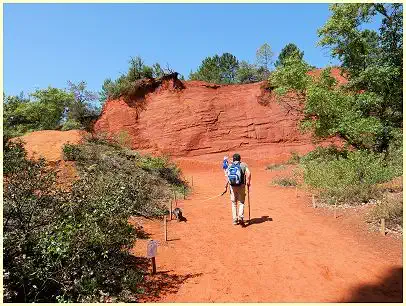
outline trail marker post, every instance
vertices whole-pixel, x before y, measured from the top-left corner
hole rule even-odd
[[[334,213],[334,217],[336,220],[337,216],[337,200],[335,202]]]
[[[250,190],[248,186],[248,195],[247,193],[248,197],[248,220],[250,224],[250,210],[251,206],[250,199]]]
[[[312,194],[312,202],[313,208],[316,208],[317,207],[315,199],[314,194]]]
[[[152,269],[151,274],[152,275],[156,273],[156,263],[155,259],[157,251],[158,242],[154,240],[150,240],[148,243],[147,248],[147,257],[150,258],[151,258],[152,265]]]
[[[172,220],[172,200],[170,200],[170,220]]]
[[[167,240],[167,216],[165,215],[163,220],[164,224],[164,236],[166,242]]]
[[[174,195],[175,207],[177,207],[177,201],[176,196],[176,192],[174,189]]]
[[[385,236],[385,219],[383,218],[381,218],[381,226],[380,231],[383,236]]]

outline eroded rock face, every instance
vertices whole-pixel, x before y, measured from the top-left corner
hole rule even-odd
[[[112,100],[107,102],[100,117],[94,126],[95,132],[118,136],[122,138],[128,138],[132,148],[153,153],[162,153],[174,156],[191,156],[213,154],[223,152],[262,149],[266,146],[283,144],[284,147],[306,145],[306,152],[313,147],[310,134],[302,134],[297,127],[301,115],[294,111],[290,111],[277,103],[275,95],[264,90],[263,83],[259,83],[240,85],[216,85],[198,81],[191,81],[183,82],[185,88],[180,90],[173,88],[169,81],[153,92],[146,95],[145,100],[142,104],[142,109],[133,107],[121,100]],[[286,98],[289,103],[298,106],[298,101],[293,95]]]

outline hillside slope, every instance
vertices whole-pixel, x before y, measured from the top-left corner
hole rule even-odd
[[[134,149],[167,154],[174,156],[191,156],[213,154],[227,152],[260,149],[257,153],[262,155],[255,158],[260,158],[273,153],[279,155],[296,151],[302,153],[309,151],[314,147],[310,134],[302,134],[298,128],[300,114],[288,110],[277,103],[275,94],[263,89],[264,83],[258,83],[238,85],[216,85],[198,81],[191,81],[183,82],[183,89],[176,89],[170,80],[152,92],[147,94],[140,107],[135,107],[121,100],[111,100],[106,103],[100,116],[94,127],[95,132],[126,136]],[[289,103],[300,107],[298,100],[291,95],[285,98]],[[339,77],[335,70],[333,75]]]

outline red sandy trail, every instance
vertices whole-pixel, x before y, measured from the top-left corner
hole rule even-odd
[[[160,241],[157,258],[158,274],[154,277],[166,283],[162,276],[178,280],[170,289],[154,297],[148,296],[142,301],[169,302],[402,302],[403,286],[402,241],[398,238],[381,236],[377,233],[368,232],[358,213],[339,211],[335,220],[332,212],[312,208],[310,196],[299,190],[297,199],[295,189],[271,186],[272,177],[282,173],[266,171],[264,166],[252,166],[253,184],[250,194],[252,224],[244,228],[232,225],[231,206],[228,195],[208,201],[201,201],[221,193],[225,181],[219,165],[187,160],[178,160],[186,178],[193,176],[193,193],[185,200],[178,201],[178,206],[183,209],[187,222],[168,222],[168,242],[164,242],[162,222],[139,220],[152,238]],[[136,255],[145,256],[147,240],[138,240],[135,249]]]
[[[153,238],[160,241],[157,258],[157,275],[147,279],[146,294],[141,301],[166,302],[402,302],[403,286],[402,240],[391,236],[384,237],[374,232],[368,232],[367,226],[362,219],[364,208],[339,212],[336,220],[331,211],[312,208],[310,196],[300,190],[297,198],[295,189],[271,186],[270,182],[275,175],[286,175],[291,169],[280,171],[265,171],[265,160],[254,160],[256,150],[243,153],[253,175],[253,183],[251,193],[251,225],[245,228],[232,225],[231,206],[228,195],[202,202],[222,192],[224,185],[224,174],[220,167],[222,156],[204,155],[195,160],[181,159],[177,161],[187,179],[193,178],[193,190],[186,200],[178,201],[178,206],[183,209],[187,222],[169,221],[168,226],[168,242],[164,242],[162,222],[135,218]],[[31,156],[36,152],[55,164],[64,180],[75,178],[74,166],[62,161],[61,145],[66,142],[77,143],[82,139],[83,131],[39,131],[22,137]],[[135,254],[141,257],[145,257],[147,240],[138,239],[134,248]]]

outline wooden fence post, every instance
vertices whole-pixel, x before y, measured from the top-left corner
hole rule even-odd
[[[164,236],[166,242],[167,240],[167,218],[165,214],[164,219]]]
[[[385,234],[385,219],[383,218],[381,218],[381,226],[380,231],[383,236],[385,236],[386,232]]]

